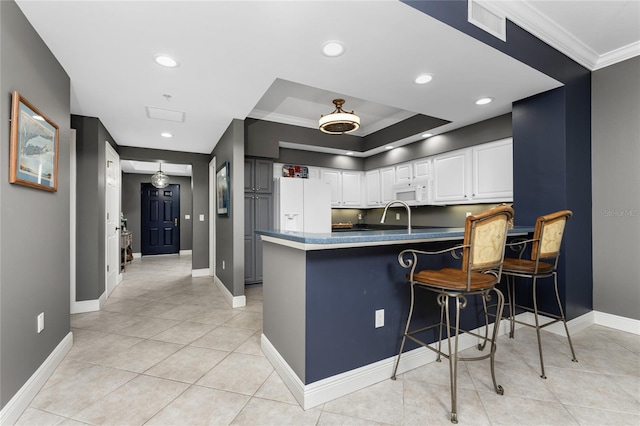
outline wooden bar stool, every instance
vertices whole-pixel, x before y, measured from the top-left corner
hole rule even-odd
[[[491,298],[491,291],[495,294],[497,301],[495,318],[501,318],[504,305],[504,296],[495,286],[500,280],[509,220],[513,217],[513,209],[507,206],[500,206],[466,218],[463,244],[441,251],[431,252],[409,249],[402,251],[398,256],[399,263],[405,268],[410,268],[410,272],[407,276],[411,291],[411,303],[406,326],[392,376],[395,379],[402,352],[407,338],[437,353],[439,362],[441,356],[449,359],[451,394],[451,422],[457,423],[457,364],[459,360],[464,361],[480,360],[490,358],[491,374],[495,391],[502,396],[503,387],[497,384],[495,376],[494,358],[499,327],[499,321],[495,322],[491,339],[489,339],[489,316],[487,312],[487,303]],[[415,288],[424,289],[435,293],[440,307],[440,320],[434,324],[411,330],[411,322],[415,306]],[[460,330],[460,311],[466,307],[470,296],[481,296],[484,310],[485,326],[484,336],[467,330]],[[426,255],[449,253],[455,254],[456,250],[462,250],[462,268],[445,268],[438,270],[418,270],[418,260]],[[458,335],[462,331],[480,338],[483,342],[477,346],[481,351],[487,342],[491,343],[489,353],[477,357],[461,358],[458,353]],[[439,329],[439,338],[435,348],[417,337],[417,334],[436,327]],[[447,351],[442,350],[442,328],[446,328],[447,342]],[[452,325],[450,311],[450,299],[454,302],[454,316]]]
[[[503,273],[507,278],[507,287],[510,327],[510,338],[514,337],[515,323],[536,328],[541,371],[541,378],[546,379],[543,356],[540,329],[561,321],[564,326],[572,356],[572,361],[577,362],[560,299],[558,291],[557,270],[559,254],[566,222],[572,215],[571,210],[563,210],[538,217],[534,230],[533,239],[515,242],[507,245],[520,251],[519,258],[504,258]],[[559,315],[538,310],[537,291],[537,281],[542,278],[553,277],[553,282]],[[517,277],[532,279],[532,306],[525,306],[516,304],[515,296]],[[515,319],[517,309],[533,312],[535,325]],[[521,259],[528,245],[530,245],[531,251],[530,259]],[[539,313],[553,319],[540,325]]]

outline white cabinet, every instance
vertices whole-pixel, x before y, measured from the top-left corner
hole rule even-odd
[[[321,172],[321,179],[329,184],[331,189],[331,207],[340,207],[342,200],[342,187],[341,172],[336,170],[322,169]]]
[[[321,169],[321,178],[331,186],[331,207],[358,207],[362,206],[362,188],[363,172],[355,171],[343,171],[328,169]]]
[[[433,199],[434,203],[456,203],[469,201],[471,178],[471,149],[464,149],[434,156],[433,161]]]
[[[396,184],[400,184],[407,183],[411,182],[413,180],[412,165],[411,163],[402,163],[404,164],[399,164],[395,166],[395,180]]]
[[[508,202],[513,201],[513,173],[512,138],[501,140],[480,145],[435,156],[433,160],[433,198],[435,204],[457,204],[485,202]]]
[[[366,189],[366,206],[372,206],[372,207],[384,205],[395,198],[394,186],[395,182],[395,167],[388,167],[386,168],[372,170],[365,173]]]
[[[513,201],[513,166],[512,139],[510,138],[477,146],[472,148],[473,162],[473,183],[472,198],[475,200],[500,201]]]
[[[362,204],[362,179],[363,173],[355,171],[342,171],[342,206],[347,207],[360,207]]]
[[[415,181],[427,181],[432,179],[432,158],[422,158],[413,162],[413,175]]]

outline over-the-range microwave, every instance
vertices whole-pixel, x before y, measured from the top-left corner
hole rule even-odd
[[[430,188],[427,181],[422,182],[408,182],[394,185],[393,190],[395,195],[395,199],[407,202],[411,202],[420,203],[429,201],[429,192]]]

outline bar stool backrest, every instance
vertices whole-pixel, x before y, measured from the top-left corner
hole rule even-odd
[[[555,259],[556,263],[559,255],[561,245],[566,222],[572,215],[571,210],[563,210],[538,217],[535,227],[532,245],[531,260],[536,261],[543,259]]]
[[[514,213],[512,208],[508,206],[499,206],[478,214],[466,217],[462,268],[463,271],[469,273],[476,270],[496,270],[498,273],[498,278],[501,272],[504,255],[509,220],[512,218]]]

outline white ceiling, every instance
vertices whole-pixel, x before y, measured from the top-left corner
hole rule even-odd
[[[16,0],[22,10],[71,78],[71,113],[99,118],[120,145],[209,154],[232,120],[252,117],[316,128],[319,116],[333,111],[332,98],[346,98],[345,110],[355,110],[362,119],[362,136],[418,113],[448,120],[453,123],[433,130],[439,133],[509,112],[512,102],[558,86],[558,82],[398,1],[136,1],[49,1]],[[639,1],[488,1],[491,6],[590,69],[640,54],[640,5]],[[330,59],[319,52],[322,42],[338,38],[346,45],[345,55]],[[184,121],[149,119],[146,112],[149,107],[184,113]],[[176,69],[162,68],[153,62],[153,56],[162,53],[171,55],[181,63]],[[423,87],[413,83],[416,74],[431,73],[435,79]],[[494,96],[495,102],[481,108],[472,102],[482,96]],[[175,134],[170,140],[159,135],[164,130]]]

